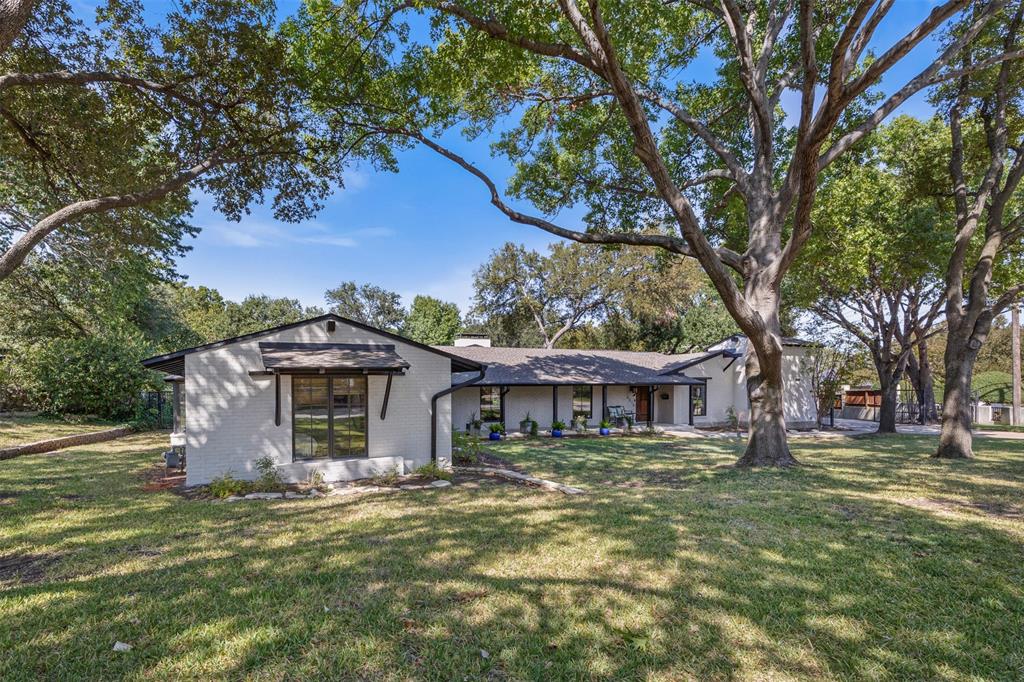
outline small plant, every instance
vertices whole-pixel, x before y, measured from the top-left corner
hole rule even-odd
[[[489,425],[489,433],[496,433],[501,434],[505,432],[505,428],[503,423],[493,423]]]
[[[729,405],[726,410],[726,419],[730,429],[736,432],[738,436],[740,435],[739,418],[733,406]]]
[[[323,473],[318,469],[314,469],[310,474],[303,486],[306,490],[318,490],[322,492],[327,491],[328,487],[325,482]]]
[[[269,456],[264,456],[256,460],[254,464],[257,471],[260,475],[256,482],[256,486],[260,491],[269,492],[279,491],[284,489],[284,485],[280,478],[279,472],[276,467],[276,460]]]
[[[524,434],[532,433],[534,426],[536,422],[532,417],[529,410],[519,424],[520,432]]]
[[[582,434],[586,433],[587,429],[587,420],[585,416],[580,415],[573,419],[573,427],[576,432]]]
[[[453,435],[453,463],[460,465],[472,465],[478,463],[480,455],[481,447],[478,440],[465,434],[457,433]]]
[[[220,476],[215,478],[208,484],[207,488],[210,494],[217,498],[226,498],[231,496],[242,495],[250,491],[252,483],[234,478],[230,473],[225,473]]]
[[[634,418],[630,416],[626,416],[625,419],[626,429],[625,427],[626,432],[632,432],[634,425]]]
[[[529,434],[532,437],[537,437],[539,434],[539,426],[538,421],[534,420],[531,422]]]
[[[451,471],[440,466],[435,462],[431,462],[418,468],[414,472],[416,475],[432,479],[452,480],[452,473]]]
[[[605,429],[610,429],[612,426],[611,422],[607,420],[602,420],[599,425],[600,428]]]
[[[472,412],[466,428],[468,435],[478,436],[482,427],[483,421],[477,417],[477,412]]]
[[[385,472],[379,473],[372,477],[371,481],[374,485],[381,486],[393,486],[398,482],[399,475],[397,467],[393,467]]]

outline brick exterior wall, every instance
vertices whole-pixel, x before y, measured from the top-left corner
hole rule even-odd
[[[451,385],[451,360],[445,356],[337,321],[335,332],[328,332],[325,320],[216,348],[185,355],[187,485],[204,484],[226,472],[237,478],[256,478],[255,460],[267,455],[277,460],[282,476],[288,480],[305,480],[318,469],[328,481],[362,478],[394,469],[403,474],[430,461],[431,396]],[[368,376],[368,457],[292,462],[291,380],[289,376],[281,376],[281,425],[274,426],[275,388],[274,377],[250,377],[248,372],[264,370],[258,344],[262,342],[321,343],[377,343],[394,345],[397,353],[412,365],[403,376],[394,376],[386,418],[380,419],[387,376]],[[438,399],[437,457],[442,464],[451,463],[451,426],[450,397]]]

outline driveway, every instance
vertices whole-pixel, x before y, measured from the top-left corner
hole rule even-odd
[[[851,435],[857,435],[871,433],[877,431],[877,422],[862,420],[836,418],[835,423],[837,428],[841,429]],[[940,425],[898,424],[897,431],[902,434],[921,435],[938,435],[940,431]],[[998,430],[989,430],[979,427],[974,430],[974,436],[1014,440],[1024,440],[1024,433]]]

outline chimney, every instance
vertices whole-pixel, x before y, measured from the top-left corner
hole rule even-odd
[[[477,346],[481,347],[491,347],[491,341],[488,335],[484,334],[468,333],[462,333],[457,336],[454,341],[454,347],[461,347]]]

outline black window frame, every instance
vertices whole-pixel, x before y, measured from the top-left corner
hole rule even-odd
[[[479,398],[480,418],[481,422],[500,422],[501,418],[501,386],[481,386]],[[485,395],[489,395],[488,402],[489,406],[485,408]]]
[[[593,415],[593,386],[589,385],[574,385],[572,399],[572,418],[574,422],[580,416],[585,417],[588,421],[592,419]],[[585,411],[581,409],[577,410],[577,400],[581,401],[585,400],[587,408]],[[585,398],[581,397],[576,394],[580,391],[586,391]]]
[[[334,383],[335,375],[311,375],[296,374],[291,376],[291,417],[292,439],[292,462],[312,462],[319,461],[369,458],[369,390],[368,377],[364,375],[336,375],[340,379],[361,379],[363,388],[365,418],[364,435],[364,446],[362,454],[335,455],[334,418]],[[310,457],[298,456],[296,452],[296,431],[295,427],[296,409],[296,379],[327,379],[327,387],[328,457]]]
[[[703,417],[707,416],[707,383],[702,383],[701,385],[690,385],[690,410],[693,417]],[[697,398],[701,407],[699,411],[695,409],[695,393],[698,393]]]

